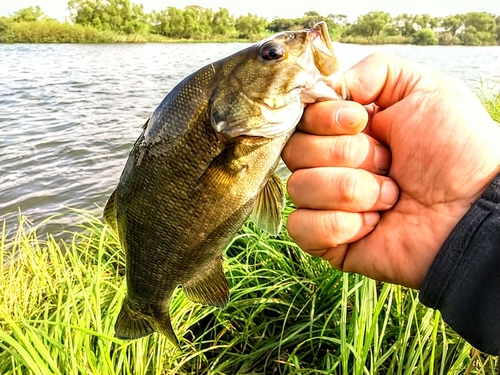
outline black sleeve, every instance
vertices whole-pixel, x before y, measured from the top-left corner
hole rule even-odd
[[[450,234],[439,251],[423,281],[420,293],[420,299],[423,304],[440,311],[445,322],[473,346],[487,354],[500,355],[500,173],[489,186],[478,201],[474,203],[466,214]]]

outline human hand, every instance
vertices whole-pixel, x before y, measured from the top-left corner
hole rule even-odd
[[[320,256],[340,270],[359,273],[375,279],[419,288],[434,258],[447,236],[500,170],[500,129],[486,111],[477,97],[461,82],[451,77],[399,58],[383,54],[372,54],[344,74],[353,102],[341,101],[320,102],[307,107],[298,129],[285,147],[282,156],[292,173],[288,181],[288,192],[297,209],[288,217],[287,230],[299,246],[312,255]]]

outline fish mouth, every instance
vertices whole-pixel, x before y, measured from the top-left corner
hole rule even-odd
[[[337,96],[337,99],[349,100],[351,97],[345,78],[339,67],[327,26],[325,22],[323,21],[316,23],[313,28],[307,30],[309,40],[313,48],[314,60],[316,66],[323,76],[320,81],[324,82],[328,87],[332,88]]]
[[[334,51],[332,42],[329,35],[327,26],[325,22],[321,21],[314,25],[311,29],[307,30],[309,38],[312,44],[317,48],[331,55],[334,55]]]

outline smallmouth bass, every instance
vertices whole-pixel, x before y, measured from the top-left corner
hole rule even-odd
[[[298,123],[307,104],[322,100],[332,100],[346,97],[343,83],[338,72],[339,68],[325,24],[320,22],[311,29],[279,33],[232,55],[204,67],[184,79],[167,95],[146,123],[128,158],[117,187],[109,199],[104,210],[105,221],[117,234],[126,255],[126,271],[127,293],[115,326],[116,336],[123,339],[136,339],[158,331],[179,345],[170,321],[169,309],[172,293],[179,284],[191,301],[224,308],[229,300],[229,289],[222,265],[222,252],[249,216],[259,227],[273,235],[279,234],[282,224],[281,213],[285,203],[285,195],[281,181],[274,171],[279,161],[282,149]]]

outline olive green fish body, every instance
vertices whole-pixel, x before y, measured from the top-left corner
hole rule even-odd
[[[279,34],[247,49],[205,67],[187,77],[168,94],[145,125],[129,156],[118,185],[107,203],[104,214],[105,220],[117,233],[126,255],[127,295],[115,327],[117,337],[133,340],[159,330],[174,342],[178,342],[170,323],[169,309],[170,299],[175,288],[181,284],[185,295],[193,301],[225,308],[229,299],[229,289],[222,267],[222,252],[249,216],[263,229],[276,236],[281,227],[281,211],[284,206],[284,192],[280,180],[274,173],[281,151],[301,116],[305,103],[338,97],[333,89],[324,83],[324,79],[339,69],[325,35],[326,29],[322,23],[312,30]],[[318,40],[327,44],[327,49],[317,48]]]

